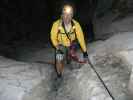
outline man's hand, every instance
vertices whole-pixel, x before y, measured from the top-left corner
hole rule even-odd
[[[87,62],[88,60],[88,54],[89,53],[85,52],[83,54],[84,61]]]
[[[59,44],[59,45],[56,46],[56,50],[63,50],[65,48],[63,46]]]

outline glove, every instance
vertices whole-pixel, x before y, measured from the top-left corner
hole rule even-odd
[[[84,61],[88,61],[88,56],[87,52],[84,52],[83,55]]]
[[[60,44],[56,46],[56,50],[59,51],[57,50],[62,51],[64,50],[64,46]]]
[[[59,49],[57,49],[56,52],[58,54],[63,54],[63,51]]]
[[[84,58],[88,58],[88,56],[87,52],[84,52],[83,55]]]

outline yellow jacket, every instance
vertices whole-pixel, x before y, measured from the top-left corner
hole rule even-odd
[[[58,19],[58,20],[54,22],[51,30],[51,35],[50,36],[52,43],[53,44],[55,48],[59,45],[57,44],[61,44],[67,47],[69,47],[71,42],[70,43],[70,41],[71,38],[71,41],[76,40],[77,39],[81,47],[83,52],[86,52],[87,51],[86,48],[84,37],[83,32],[80,25],[77,21],[73,20],[73,22],[74,26],[71,28],[70,33],[75,32],[75,33],[69,35],[70,38],[70,39],[68,38],[68,37],[65,32],[64,28],[63,28],[61,19]]]

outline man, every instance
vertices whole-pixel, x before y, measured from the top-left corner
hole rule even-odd
[[[75,42],[78,42],[79,43],[81,48],[83,52],[83,56],[86,61],[88,57],[88,56],[85,42],[83,33],[80,25],[77,21],[73,19],[73,12],[74,14],[72,6],[68,5],[65,5],[62,10],[62,13],[61,18],[54,22],[51,30],[51,34],[50,36],[52,43],[56,50],[56,53],[64,54],[71,49],[75,48]]]

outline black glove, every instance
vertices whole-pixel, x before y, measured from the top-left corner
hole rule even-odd
[[[55,53],[59,54],[63,54],[63,51],[59,49],[55,51],[57,52]]]
[[[83,56],[84,58],[88,58],[88,53],[87,52],[83,52]]]

